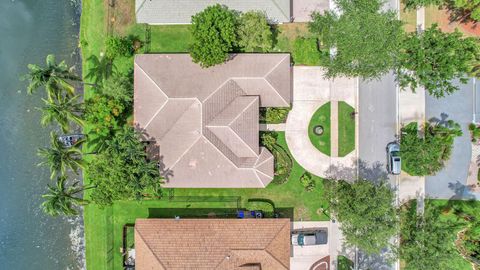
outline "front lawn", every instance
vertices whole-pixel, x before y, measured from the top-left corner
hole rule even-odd
[[[338,153],[339,157],[344,157],[355,149],[355,112],[354,108],[350,106],[350,105],[343,101],[339,101],[338,104]]]
[[[320,107],[313,115],[310,121],[308,128],[308,135],[311,142],[318,150],[327,155],[330,156],[331,151],[330,134],[330,122],[331,106],[330,101]],[[323,135],[318,135],[314,133],[314,126],[323,126]]]

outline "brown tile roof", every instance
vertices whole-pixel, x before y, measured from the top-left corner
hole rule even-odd
[[[197,269],[205,269],[212,270],[216,269],[235,270],[249,269],[276,270],[289,269],[290,257],[290,219],[182,219],[178,220],[170,219],[137,219],[135,226],[135,244],[136,258],[135,262],[137,270],[156,269],[164,270]]]
[[[290,107],[291,93],[291,71],[289,54],[240,54],[224,64],[205,69],[192,62],[188,54],[158,54],[156,55],[137,55],[135,59],[135,71],[134,118],[136,125],[145,135],[150,140],[157,144],[164,168],[168,171],[170,176],[166,179],[164,187],[209,187],[252,188],[265,187],[273,178],[273,157],[269,151],[259,146],[259,106]]]

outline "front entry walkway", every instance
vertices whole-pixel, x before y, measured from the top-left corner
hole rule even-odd
[[[288,116],[285,128],[286,140],[290,151],[297,162],[306,170],[320,177],[330,178],[339,176],[334,172],[345,171],[351,172],[347,175],[342,175],[343,178],[356,177],[356,164],[358,144],[358,119],[355,120],[355,150],[344,157],[330,157],[320,152],[311,142],[308,135],[308,128],[310,120],[317,109],[329,101],[344,101],[357,110],[357,93],[358,85],[357,80],[346,78],[338,78],[334,80],[328,80],[324,78],[324,72],[321,67],[315,67],[295,66],[293,69],[293,106]]]

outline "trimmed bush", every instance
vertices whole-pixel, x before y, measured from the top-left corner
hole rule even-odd
[[[310,192],[314,190],[316,186],[316,184],[310,173],[306,172],[305,172],[299,179],[301,183],[305,190],[305,191]]]
[[[260,122],[264,123],[273,124],[285,123],[289,112],[292,109],[288,107],[280,108],[272,107],[269,107],[265,108],[261,108],[260,111]]]

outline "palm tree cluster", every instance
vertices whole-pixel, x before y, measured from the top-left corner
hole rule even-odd
[[[57,63],[54,55],[48,55],[46,58],[46,65],[43,67],[32,64],[28,65],[29,72],[25,77],[29,82],[27,89],[28,94],[34,94],[39,88],[45,87],[47,99],[43,99],[44,106],[40,109],[42,113],[41,122],[42,126],[47,126],[56,123],[64,133],[70,132],[73,126],[83,126],[84,120],[83,121],[84,106],[80,100],[80,95],[75,95],[75,83],[81,82],[81,78],[75,73],[73,67],[68,67],[64,61]],[[50,179],[56,178],[56,185],[48,185],[48,193],[42,196],[45,200],[41,206],[45,213],[55,216],[60,214],[69,215],[74,215],[78,214],[77,207],[86,204],[86,200],[75,196],[88,188],[92,188],[92,186],[84,187],[79,185],[78,181],[68,184],[68,173],[71,172],[78,174],[79,169],[84,167],[84,163],[80,146],[84,140],[78,141],[75,145],[68,147],[61,142],[56,132],[51,132],[50,137],[50,148],[39,148],[38,155],[44,160],[39,165],[49,167],[51,172]]]

